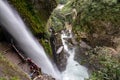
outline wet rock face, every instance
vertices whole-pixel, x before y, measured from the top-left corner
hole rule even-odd
[[[0,27],[0,41],[3,41],[4,39],[4,37],[2,29]]]
[[[31,4],[33,4],[34,8],[38,10],[40,12],[44,12],[46,16],[46,18],[48,18],[53,10],[56,6],[57,5],[56,0],[30,0]]]
[[[64,71],[65,70],[67,61],[66,54],[64,51],[64,47],[63,50],[58,54],[56,54],[56,63],[60,71]],[[61,33],[58,33],[56,36],[55,44],[55,48],[56,52],[61,46],[63,46],[61,39]]]
[[[1,24],[0,27],[0,41],[4,40],[3,39],[3,31],[1,27]]]

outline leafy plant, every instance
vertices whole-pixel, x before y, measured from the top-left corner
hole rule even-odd
[[[92,72],[91,76],[89,80],[119,80],[120,78],[119,74],[120,76],[120,65],[119,61],[120,55],[119,54],[115,56],[114,56],[111,54],[109,49],[105,47],[95,47],[97,48],[93,48],[95,49],[89,52],[89,62],[93,67],[93,74]]]

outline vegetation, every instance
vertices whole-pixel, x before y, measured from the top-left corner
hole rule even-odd
[[[109,22],[113,24],[117,27],[119,27],[119,22],[120,16],[119,18],[120,14],[119,16],[120,10],[120,3],[116,3],[118,2],[115,0],[110,0],[112,1],[108,0],[109,1],[102,0],[98,1],[100,0],[96,0],[92,1],[94,0],[89,0],[89,2],[85,1],[84,0],[82,5],[82,2],[79,6],[80,1],[79,1],[73,4],[78,6],[75,6],[76,10],[77,9],[78,14],[77,18],[78,17],[75,22],[74,25],[74,26],[78,25],[77,26],[76,28],[75,26],[75,30],[79,29],[83,29],[81,30],[86,31],[90,33],[94,31],[95,31],[95,30],[98,26],[98,28],[102,28],[105,26],[101,25],[95,25],[100,23],[98,22],[105,22],[105,23]],[[80,8],[81,7],[83,8]]]
[[[73,27],[73,31],[76,36],[78,42],[79,42],[83,39],[85,39],[85,42],[91,46],[93,48],[87,52],[87,58],[88,58],[87,62],[89,62],[92,67],[93,73],[92,71],[91,76],[89,80],[118,80],[120,79],[119,75],[120,75],[120,53],[120,32],[120,2],[117,0],[71,0],[67,2],[67,3],[61,11],[54,11],[51,17],[50,22],[53,28],[57,31],[64,29],[64,22],[69,22],[71,23]],[[72,13],[73,9],[75,9],[77,13],[76,18],[73,20],[74,13],[73,12]],[[58,21],[58,25],[57,23]]]
[[[48,24],[55,29],[56,32],[58,32],[65,28],[65,21],[68,21],[71,20],[71,17],[70,16],[71,16],[71,14],[69,15],[69,13],[71,12],[72,9],[71,7],[70,4],[67,4],[68,5],[64,4],[65,6],[64,9],[60,10],[55,9],[51,15],[51,17],[49,19]],[[59,2],[61,4],[61,2],[63,2],[64,0],[59,0]],[[66,4],[68,1],[66,0]],[[66,7],[66,6],[68,6]],[[67,14],[68,14],[68,15]],[[67,16],[66,15],[67,15]]]
[[[49,43],[47,39],[46,42],[44,39],[40,39],[40,43],[42,43],[42,46],[46,46],[44,48],[49,55],[52,56],[52,52],[50,44],[50,41]]]
[[[64,8],[61,10],[57,10],[55,9],[52,14],[46,28],[46,24],[51,12],[56,5],[56,2],[53,0],[49,0],[50,2],[47,3],[41,0],[41,2],[32,2],[32,0],[29,1],[25,0],[9,0],[10,3],[15,7],[31,30],[39,39],[39,40],[45,48],[45,49],[51,56],[51,50],[49,42],[48,43],[49,38],[48,29],[49,27],[53,27],[55,30],[57,32],[65,28],[65,22],[69,22],[73,27],[73,31],[76,36],[78,42],[83,39],[87,39],[84,41],[92,47],[92,49],[87,51],[85,55],[87,54],[87,61],[92,67],[92,71],[91,76],[89,80],[120,80],[120,53],[120,43],[120,1],[118,0],[56,0],[57,2],[61,4],[65,4]],[[17,73],[18,74],[22,76],[19,72],[20,71],[13,72],[13,71],[18,69],[15,67],[10,63],[1,55],[0,56],[0,70],[5,70],[1,72],[6,75],[12,80],[18,80],[22,77],[18,77]],[[74,15],[73,9],[74,10],[76,10],[77,15]],[[4,74],[0,79],[0,80],[4,80]],[[38,3],[42,5],[41,6],[39,5],[38,7]],[[74,20],[73,16],[75,16]],[[53,4],[52,5],[52,1],[53,1]],[[14,74],[9,74],[12,73]]]
[[[24,0],[10,0],[10,2],[14,5],[17,10],[27,23],[27,25],[28,23],[30,27],[34,34],[40,33],[44,33],[45,29],[45,24],[47,19],[45,19],[44,15],[43,17],[44,12],[43,14],[37,12],[39,11],[36,11],[36,8],[35,10],[33,4],[31,4],[31,2]]]
[[[18,68],[17,65],[13,64],[10,62],[0,53],[0,80],[9,80],[7,79],[12,80],[30,80],[26,74],[22,71],[20,71],[22,70]]]
[[[43,42],[41,43],[45,49],[47,53],[51,54],[49,42],[47,43],[49,44],[44,43],[45,41],[49,39],[48,28],[46,26],[47,21],[52,11],[56,6],[56,1],[52,0],[48,0],[50,1],[46,3],[46,1],[41,1],[37,0],[39,1],[29,0],[31,1],[23,0],[9,0],[10,3],[14,6],[21,16],[26,24],[37,38],[41,40],[39,41]]]
[[[112,26],[119,27],[120,22],[119,22],[120,17],[119,13],[120,15],[120,3],[115,0],[72,0],[68,2],[62,10],[63,11],[54,11],[53,15],[51,19],[53,19],[53,22],[57,21],[63,23],[61,22],[68,21],[69,21],[71,22],[74,27],[73,26],[74,30],[74,31],[78,32],[79,30],[84,31],[89,33],[93,33],[97,29],[99,28],[100,30],[104,28],[104,25],[100,24],[102,25],[96,25],[98,24],[106,22],[105,23],[107,24],[109,22],[115,25]],[[77,14],[76,18],[77,17],[75,21],[70,21],[71,20],[72,16],[72,13],[71,13],[73,9],[76,9],[77,13]],[[59,18],[61,17],[57,17],[60,16],[64,18],[62,19]],[[65,23],[61,24],[62,25]]]
[[[76,9],[78,14],[76,19],[74,23],[73,21],[73,26],[74,32],[78,34],[77,38],[78,37],[83,37],[79,36],[81,33],[81,32],[85,32],[87,37],[86,37],[89,42],[89,44],[93,47],[95,47],[92,51],[94,51],[89,53],[89,60],[88,60],[91,65],[93,65],[94,69],[92,74],[90,80],[118,80],[120,79],[119,74],[120,76],[120,66],[119,59],[120,57],[116,57],[112,55],[115,52],[109,52],[112,51],[108,48],[104,47],[105,46],[113,48],[117,47],[114,42],[114,40],[112,40],[111,36],[115,36],[112,38],[120,37],[118,29],[119,31],[120,27],[120,3],[115,0],[92,0],[86,1],[81,0],[74,2],[73,7],[75,4],[75,9]],[[93,37],[95,33],[98,36]],[[96,49],[96,46],[102,46],[97,48]],[[117,52],[118,54],[119,56],[119,52]]]
[[[55,16],[51,16],[51,18],[49,20],[48,24],[52,27],[53,27],[56,32],[61,31],[59,30],[64,29],[64,23],[65,19],[63,15],[61,14],[59,10],[53,10],[55,11],[51,14]]]
[[[46,25],[48,19],[52,11],[56,6],[56,4],[57,4],[55,0],[48,0],[48,2],[44,1],[40,0],[8,0],[8,2],[12,5],[10,6],[14,7],[25,23],[35,36],[38,38],[45,49],[45,51],[51,55],[52,55],[51,53],[51,49],[48,39],[49,41],[49,35],[47,31],[48,31]],[[28,76],[17,67],[17,65],[13,64],[10,62],[0,53],[0,80],[29,80]],[[5,38],[3,34],[3,32],[1,28],[0,29],[0,40],[4,38]]]
[[[113,54],[112,50],[109,49],[105,47],[98,47],[94,48],[93,50],[91,50],[88,52],[89,58],[88,62],[92,65],[93,71],[93,72],[89,80],[119,80],[120,78],[119,74],[120,76],[120,62],[119,64],[120,60],[120,54],[114,55],[116,54]]]

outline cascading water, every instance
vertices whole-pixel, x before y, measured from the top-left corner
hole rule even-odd
[[[61,38],[64,48],[64,49],[69,55],[68,60],[67,58],[67,63],[66,70],[62,72],[62,77],[63,79],[61,80],[81,80],[88,79],[89,78],[88,69],[85,67],[81,65],[77,62],[74,60],[75,52],[75,47],[69,48],[68,43],[67,45],[66,39],[68,39],[72,38],[72,34],[70,32],[70,35],[67,35],[64,31],[62,35],[61,34]]]
[[[26,27],[25,25],[19,16],[10,6],[7,2],[4,1],[6,0],[0,0],[0,22],[1,24],[8,32],[15,40],[19,46],[29,58],[30,58],[41,68],[42,72],[52,76],[53,77],[59,80],[60,78],[60,74],[58,70],[57,71],[57,67],[53,66],[51,62],[48,57],[47,57],[43,48],[39,43],[33,36]]]

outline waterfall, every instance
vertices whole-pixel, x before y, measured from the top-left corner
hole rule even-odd
[[[36,64],[41,68],[42,72],[47,74],[50,75],[58,80],[60,79],[60,74],[57,68],[58,67],[53,66],[53,65],[47,56],[43,48],[39,43],[34,37],[31,33],[27,28],[22,20],[16,12],[16,11],[13,10],[7,2],[6,0],[0,0],[0,23],[8,32],[15,40],[21,49],[28,57],[32,59],[35,64]]]
[[[65,40],[67,39],[71,39],[72,37],[72,33],[69,34],[69,35],[64,32],[61,34],[61,38],[64,48],[64,49],[69,55],[69,57],[67,59],[67,65],[65,71],[62,72],[62,80],[84,80],[89,78],[88,69],[85,67],[81,65],[76,61],[74,60],[75,52],[75,47],[69,48],[68,44],[66,43],[70,43]]]

